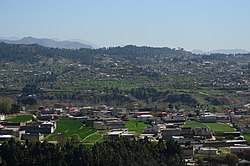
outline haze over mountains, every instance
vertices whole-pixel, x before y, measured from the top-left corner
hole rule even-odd
[[[0,42],[3,42],[9,44],[37,44],[45,47],[56,48],[74,49],[87,48],[93,49],[98,48],[100,47],[92,43],[82,40],[76,39],[60,41],[59,39],[38,38],[33,37],[29,36],[30,37],[24,37],[20,39],[21,38],[13,37],[0,37]],[[249,51],[242,49],[218,49],[209,51],[205,51],[197,49],[190,51],[195,54],[213,54],[217,53],[224,54],[245,54],[249,53]]]
[[[42,38],[42,39],[32,37],[28,36],[30,37],[25,37],[19,40],[9,40],[5,38],[6,39],[0,39],[0,42],[4,42],[8,44],[37,44],[45,47],[58,48],[74,49],[85,48],[94,48],[93,46],[88,43],[89,44],[85,44],[81,42],[73,41],[58,41],[51,39]]]
[[[190,51],[195,54],[212,54],[216,53],[225,54],[245,54],[249,53],[249,51],[241,49],[219,49],[208,51],[207,52],[202,50],[195,49],[195,50]]]

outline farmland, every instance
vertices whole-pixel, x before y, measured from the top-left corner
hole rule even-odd
[[[82,140],[84,144],[85,143],[92,143],[93,144],[94,143],[103,141],[103,134],[106,132],[104,131],[97,131],[94,133],[89,135]]]
[[[149,127],[151,125],[147,124],[143,123],[144,122],[130,121],[125,121],[125,127],[128,128],[129,131],[133,131],[139,134],[141,134],[144,130],[145,127]]]
[[[46,139],[50,141],[55,141],[60,134],[64,133],[66,137],[66,138],[70,138],[74,135],[75,135],[82,140],[91,134],[95,133],[97,131],[95,130],[85,126],[80,122],[75,120],[58,120],[56,123],[57,127],[54,133],[47,136]]]
[[[15,117],[7,119],[7,121],[14,122],[26,122],[32,120],[32,116],[30,115],[18,115]]]
[[[198,127],[202,127],[209,128],[215,132],[230,132],[235,131],[230,125],[223,123],[203,123],[196,121],[187,121],[185,125],[183,126],[188,127],[194,128]]]
[[[207,126],[197,121],[187,121],[184,126],[185,127],[190,127],[194,129],[194,128],[198,127],[202,127],[207,128]]]

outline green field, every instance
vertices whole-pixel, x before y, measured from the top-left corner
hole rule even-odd
[[[234,128],[233,129],[230,125],[223,123],[201,123],[197,121],[187,121],[184,126],[185,127],[192,127],[190,128],[202,127],[209,128],[215,132],[230,132],[235,131]]]
[[[231,132],[235,131],[234,128],[233,129],[230,125],[221,123],[202,123],[208,126],[210,128],[215,132]]]
[[[198,127],[202,127],[207,128],[209,127],[197,121],[186,121],[185,125],[183,126],[186,127],[191,127],[193,129]]]
[[[85,139],[83,139],[83,143],[94,143],[98,142],[103,141],[103,136],[101,132],[98,131],[94,133],[89,135],[90,136],[85,137]]]
[[[74,135],[76,135],[82,140],[91,134],[95,133],[97,131],[95,130],[85,126],[80,122],[75,120],[58,120],[56,123],[57,127],[54,133],[47,136],[46,139],[50,141],[54,141],[57,140],[58,135],[62,133],[64,133],[67,138],[71,138]]]
[[[13,118],[8,119],[5,121],[16,122],[26,122],[32,120],[32,116],[30,115],[19,115]]]
[[[246,141],[247,140],[249,144],[250,142],[250,134],[243,134],[243,135]]]
[[[129,121],[125,121],[125,127],[128,128],[129,131],[133,131],[139,134],[141,134],[144,130],[144,128],[151,126],[148,124],[142,123],[144,122]]]

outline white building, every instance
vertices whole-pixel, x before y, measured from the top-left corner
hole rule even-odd
[[[147,114],[145,115],[139,115],[137,118],[137,120],[145,123],[146,122],[150,119],[151,119],[155,116],[149,115],[151,114]]]
[[[5,115],[0,114],[0,119],[1,121],[5,120]]]
[[[244,146],[230,146],[230,149],[231,153],[241,153],[246,151],[250,151],[250,146],[246,146],[248,145]]]
[[[198,152],[199,154],[210,155],[214,155],[218,154],[218,149],[217,148],[207,147],[201,147],[199,151]]]

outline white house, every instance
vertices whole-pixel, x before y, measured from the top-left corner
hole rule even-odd
[[[208,147],[201,147],[199,151],[198,152],[199,154],[210,155],[214,155],[218,154],[218,150],[219,149],[215,148],[210,147],[212,148]]]

